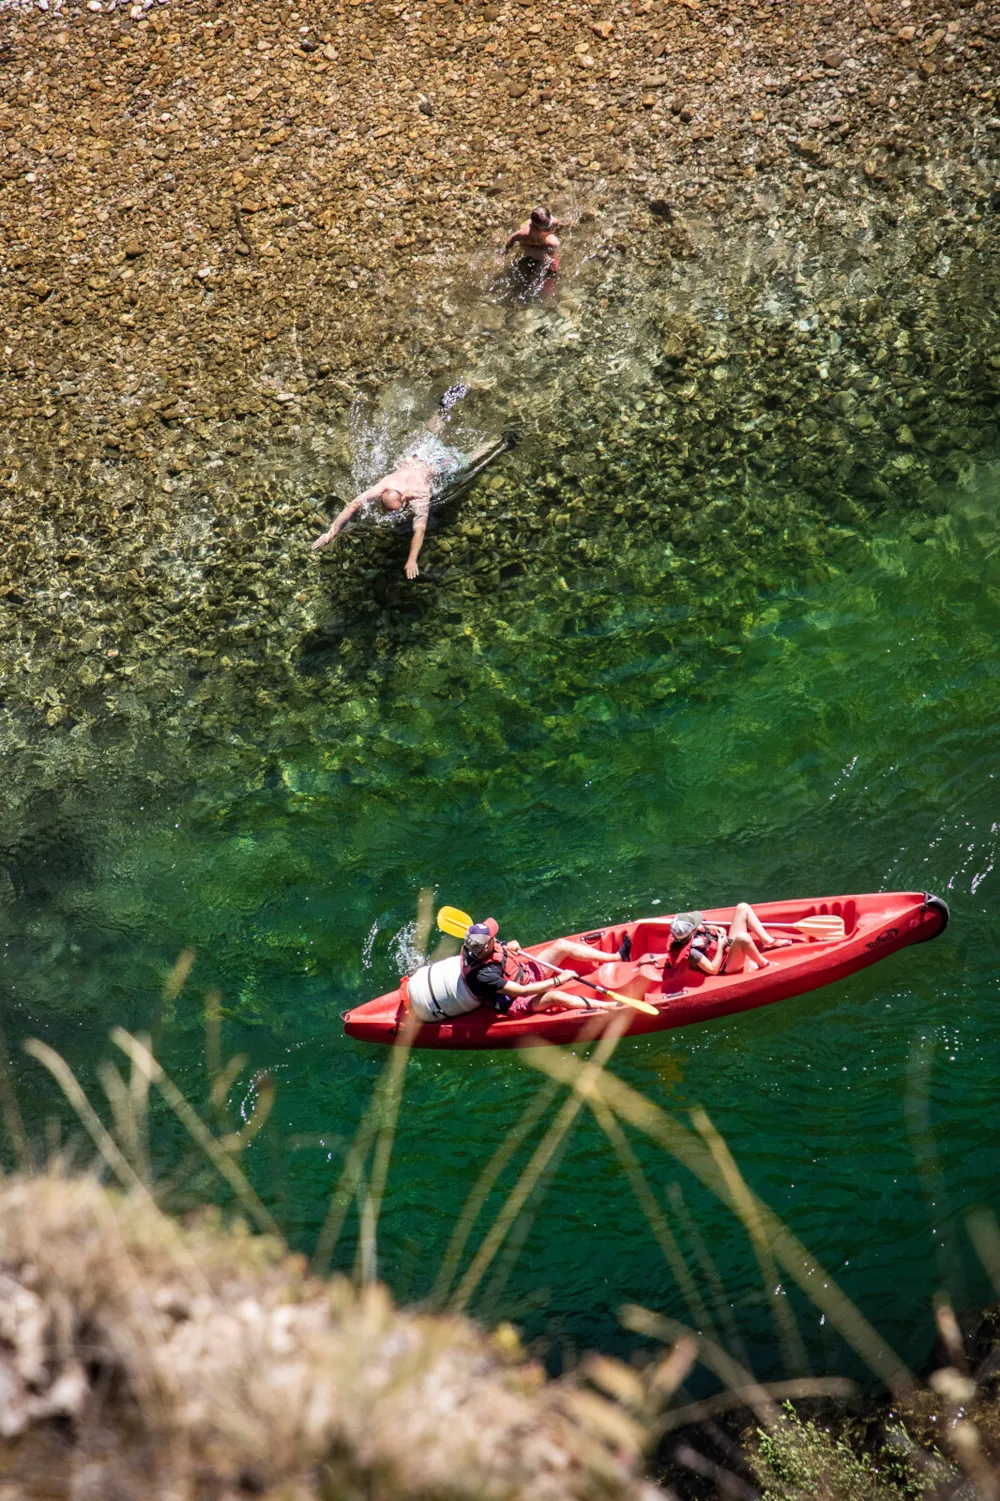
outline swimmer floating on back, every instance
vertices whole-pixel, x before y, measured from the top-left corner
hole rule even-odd
[[[510,439],[492,439],[469,454],[448,446],[438,436],[451,408],[466,393],[466,387],[459,385],[446,391],[437,411],[426,423],[427,435],[412,447],[396,469],[344,506],[329,529],[312,544],[313,551],[326,547],[358,511],[368,504],[377,504],[384,513],[409,511],[413,518],[413,533],[405,568],[406,577],[412,580],[419,576],[418,560],[426,532],[431,501],[462,474],[512,444]]]

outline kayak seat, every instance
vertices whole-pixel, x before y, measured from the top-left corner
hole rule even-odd
[[[612,960],[599,966],[594,973],[594,978],[600,985],[635,999],[643,999],[649,990],[660,987],[660,966],[650,962],[638,964],[633,961]]]

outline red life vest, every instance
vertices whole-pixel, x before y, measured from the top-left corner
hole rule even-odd
[[[519,984],[524,982],[525,966],[518,954],[510,950],[506,944],[495,940],[493,951],[487,959],[472,959],[463,945],[462,954],[462,977],[473,990],[479,973],[486,966],[497,962],[498,956],[502,961],[504,982],[512,981]]]
[[[679,945],[670,944],[664,959],[663,968],[665,973],[671,970],[678,969],[688,962],[693,933]]]
[[[695,949],[710,963],[715,959],[720,941],[718,934],[707,925],[703,925],[691,933],[680,945],[670,945],[664,960],[664,973],[684,967],[701,968],[696,965],[691,965],[691,951],[696,939],[700,940]]]

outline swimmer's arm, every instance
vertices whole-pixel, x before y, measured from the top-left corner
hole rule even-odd
[[[529,240],[529,233],[523,229],[517,229],[508,236],[504,249],[505,253],[515,245]]]
[[[405,567],[406,577],[411,580],[419,576],[418,559],[423,544],[428,522],[428,504],[426,500],[416,500],[412,502],[413,520],[413,530],[409,553]]]
[[[338,515],[329,529],[312,544],[312,551],[321,549],[330,543],[367,500],[373,498],[379,491],[367,491],[357,497],[347,504]]]

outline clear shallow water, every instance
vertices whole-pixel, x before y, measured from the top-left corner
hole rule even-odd
[[[269,731],[247,726],[241,748],[192,751],[190,783],[143,806],[99,777],[61,790],[53,835],[27,842],[3,911],[5,1023],[24,1111],[40,1139],[56,1094],[17,1043],[33,1033],[57,1045],[90,1084],[111,1024],[152,1029],[160,1058],[193,1100],[205,1097],[204,992],[221,992],[225,1052],[246,1051],[250,1063],[229,1096],[235,1113],[250,1108],[252,1070],[268,1068],[279,1090],[273,1118],[246,1157],[253,1180],[294,1243],[311,1249],[341,1160],[385,1057],[342,1037],[339,1012],[395,983],[421,886],[473,912],[493,911],[523,941],[650,910],[846,890],[927,887],[952,901],[953,925],[937,944],[901,955],[839,987],[751,1015],[621,1045],[613,1067],[668,1109],[704,1105],[752,1184],[832,1272],[900,1353],[918,1362],[931,1344],[930,1296],[942,1285],[962,1304],[983,1296],[983,1280],[963,1248],[962,1209],[996,1199],[998,1158],[990,1118],[998,1060],[993,1017],[1000,950],[993,914],[1000,803],[995,774],[1000,572],[994,526],[1000,482],[996,470],[951,496],[925,541],[890,531],[864,545],[848,537],[823,581],[780,589],[759,606],[748,636],[710,640],[714,591],[739,592],[739,563],[686,602],[671,595],[671,547],[661,540],[498,597],[488,624],[445,633],[433,616],[377,684],[361,676],[351,709],[316,706]],[[560,1347],[615,1344],[618,1305],[630,1299],[688,1316],[608,1143],[582,1116],[550,1182],[515,1228],[518,1256],[500,1260],[472,1307],[486,1317],[509,1316]],[[429,1291],[460,1208],[490,1154],[537,1094],[539,1078],[515,1057],[415,1055],[410,1066],[380,1231],[379,1270],[402,1299]],[[637,1150],[665,1204],[676,1182],[684,1199],[675,1229],[710,1308],[713,1276],[698,1246],[707,1248],[759,1372],[780,1369],[778,1342],[745,1233],[681,1172],[640,1142]],[[844,1350],[813,1309],[796,1303],[812,1366],[844,1365]],[[183,995],[165,1004],[161,984],[179,950],[190,944],[199,957]],[[164,1121],[156,1137],[164,1165],[182,1149],[176,1128]],[[747,569],[780,555],[781,540],[765,537]],[[350,1219],[336,1261],[353,1263],[355,1226]],[[936,1155],[917,1131],[926,1095]]]

